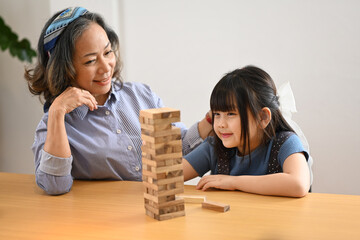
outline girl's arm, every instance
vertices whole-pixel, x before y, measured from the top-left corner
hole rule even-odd
[[[183,158],[183,165],[184,181],[186,181],[192,179],[198,176],[198,174],[195,170],[187,160]]]
[[[302,153],[294,153],[286,159],[283,165],[283,173],[279,173],[257,176],[247,175],[239,176],[217,175],[204,176],[199,182],[197,186],[197,189],[205,190],[211,187],[230,190],[239,190],[247,192],[265,195],[287,196],[292,197],[303,197],[308,193],[310,186],[310,175],[308,166],[305,157]]]

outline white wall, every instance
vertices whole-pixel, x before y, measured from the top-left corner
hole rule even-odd
[[[33,156],[30,148],[33,141],[34,131],[40,119],[42,112],[42,108],[37,97],[31,96],[24,78],[24,64],[17,59],[11,57],[8,50],[5,52],[0,52],[0,171],[27,173],[33,173],[34,169]],[[6,24],[10,25],[13,31],[19,35],[19,39],[28,38],[35,49],[36,43],[41,31],[41,26],[49,16],[47,13],[49,6],[48,2],[44,0],[39,0],[35,7],[30,1],[24,0],[9,1],[5,0],[0,0],[0,14],[3,18]]]
[[[314,159],[314,179],[313,192],[320,192],[350,194],[360,194],[359,156],[360,116],[359,106],[360,98],[356,92],[360,85],[360,17],[358,13],[360,2],[345,0],[312,1],[258,0],[253,1],[225,0],[189,0],[177,1],[155,0],[139,0],[105,1],[32,1],[32,5],[25,0],[8,1],[0,0],[0,13],[11,26],[24,37],[31,39],[34,47],[41,28],[48,17],[56,11],[67,6],[81,5],[101,13],[118,32],[121,40],[125,80],[147,83],[160,95],[167,106],[181,109],[183,121],[189,126],[195,121],[201,119],[209,107],[209,96],[214,85],[227,72],[244,65],[253,64],[263,68],[272,76],[277,85],[290,80],[296,99],[298,112],[292,117],[302,128],[308,139]],[[1,109],[0,128],[1,132],[0,145],[0,171],[33,173],[33,159],[30,149],[33,137],[33,132],[41,116],[41,107],[37,100],[28,93],[22,75],[22,64],[7,53],[0,52],[0,85]]]

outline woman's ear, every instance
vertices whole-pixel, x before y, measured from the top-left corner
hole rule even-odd
[[[271,116],[272,117],[270,109],[268,107],[264,107],[260,112],[259,116],[260,118],[260,125],[264,130],[267,127],[271,120]]]

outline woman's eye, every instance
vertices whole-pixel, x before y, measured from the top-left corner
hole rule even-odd
[[[110,50],[106,52],[105,55],[108,55],[114,51],[112,50]]]
[[[94,62],[95,62],[94,58],[93,60],[90,60],[86,62],[85,61],[85,65],[88,65]]]

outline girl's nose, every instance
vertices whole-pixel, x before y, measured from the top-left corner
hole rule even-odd
[[[226,122],[224,118],[225,117],[221,117],[217,120],[219,121],[218,126],[221,128],[225,128],[226,124]]]

